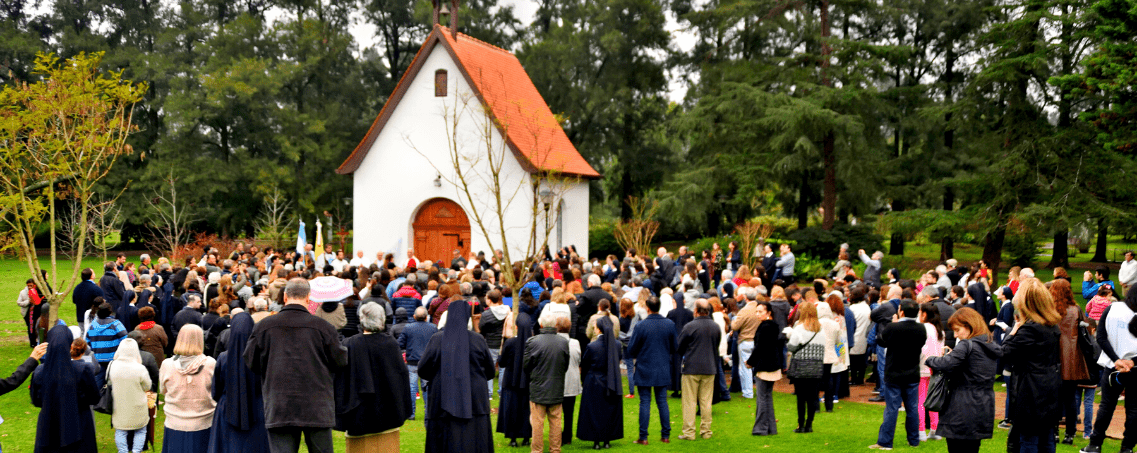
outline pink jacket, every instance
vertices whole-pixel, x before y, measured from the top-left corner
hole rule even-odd
[[[174,356],[165,360],[161,365],[159,374],[160,392],[166,395],[164,409],[166,414],[165,427],[179,431],[192,432],[211,428],[216,403],[212,400],[211,387],[216,361],[210,357],[202,355],[192,357]]]
[[[1087,316],[1096,321],[1100,321],[1103,311],[1113,302],[1110,298],[1099,296],[1095,296],[1087,303],[1086,308]]]

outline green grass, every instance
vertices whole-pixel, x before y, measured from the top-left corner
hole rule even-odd
[[[650,432],[651,445],[645,448],[632,444],[638,435],[638,400],[624,400],[624,439],[614,442],[613,450],[636,451],[741,451],[751,449],[775,452],[799,452],[822,448],[826,451],[867,452],[866,446],[874,443],[881,419],[882,406],[847,402],[838,403],[835,413],[818,413],[814,427],[816,433],[807,435],[791,433],[796,426],[796,407],[793,395],[777,393],[774,397],[780,435],[755,438],[749,434],[754,420],[754,407],[752,403],[735,395],[734,399],[714,406],[713,439],[689,442],[678,440],[682,425],[680,400],[671,399],[672,444],[658,443],[659,433],[658,414],[654,412]],[[0,300],[9,301],[0,305],[0,374],[7,375],[28,356],[29,349],[15,300],[28,272],[25,264],[15,259],[0,260]],[[0,441],[5,452],[33,452],[38,409],[32,406],[25,384],[22,388],[0,397],[0,413],[6,421],[0,425]],[[423,406],[419,400],[419,420],[408,422],[401,432],[402,452],[422,452],[425,434],[421,417]],[[102,452],[115,452],[110,416],[95,413],[100,448]],[[984,442],[981,450],[993,453],[1005,451],[1006,431],[995,429],[995,438]],[[946,452],[946,443],[940,441],[924,443],[917,450],[927,452]],[[495,433],[495,444],[500,451],[521,453],[528,450],[507,448],[508,440]],[[903,440],[903,426],[900,422],[895,442],[898,451],[911,450]],[[591,443],[577,440],[564,451],[589,451]],[[67,303],[61,309],[61,319],[74,320],[74,306]],[[344,451],[343,433],[335,433],[336,451]],[[1104,451],[1117,451],[1120,442],[1109,440]],[[1058,445],[1058,452],[1073,453],[1077,451],[1076,447]],[[157,438],[161,446],[162,429],[158,428]],[[162,425],[163,415],[159,410],[158,427]],[[88,265],[96,265],[97,260],[84,261]],[[1079,438],[1077,446],[1086,444]]]

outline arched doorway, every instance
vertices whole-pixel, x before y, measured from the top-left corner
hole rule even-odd
[[[416,254],[420,259],[443,263],[441,267],[448,267],[451,261],[453,250],[459,249],[463,257],[469,256],[471,231],[468,219],[462,208],[456,203],[450,200],[439,198],[426,201],[416,215],[412,226],[414,238],[414,248]]]

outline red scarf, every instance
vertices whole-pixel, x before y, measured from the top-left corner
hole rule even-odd
[[[157,324],[153,321],[147,321],[139,324],[138,327],[139,330],[148,330],[154,327]]]

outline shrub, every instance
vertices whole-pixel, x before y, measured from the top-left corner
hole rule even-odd
[[[1004,250],[1008,256],[1012,266],[1018,266],[1027,267],[1031,266],[1040,252],[1039,242],[1040,238],[1032,232],[1028,231],[1008,231],[1004,245]]]
[[[602,258],[610,254],[612,254],[623,257],[623,253],[616,239],[614,234],[616,222],[614,219],[604,219],[590,218],[589,229],[589,258],[597,257]]]

